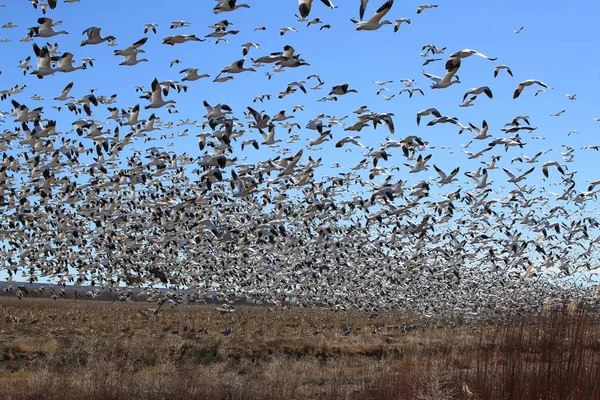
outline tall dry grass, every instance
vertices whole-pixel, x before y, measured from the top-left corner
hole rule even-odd
[[[516,319],[501,323],[459,325],[434,323],[392,314],[367,317],[356,313],[319,310],[275,310],[247,307],[223,315],[212,307],[190,306],[167,309],[155,316],[145,305],[38,300],[3,300],[0,307],[0,397],[14,399],[249,399],[369,399],[388,400],[413,399],[424,400],[469,399],[600,399],[600,326],[596,315],[581,309],[572,314],[565,309],[542,315]]]

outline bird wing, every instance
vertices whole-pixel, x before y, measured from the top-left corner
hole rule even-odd
[[[362,20],[363,20],[365,11],[369,0],[361,0],[361,2],[359,12],[359,19]]]
[[[388,12],[391,8],[394,2],[394,0],[389,0],[381,6],[369,20],[368,23],[371,24],[379,24],[381,20]]]

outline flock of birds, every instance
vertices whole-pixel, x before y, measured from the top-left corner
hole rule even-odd
[[[120,104],[121,93],[109,95],[96,88],[78,98],[69,94],[78,85],[76,78],[51,100],[25,94],[61,74],[83,73],[102,78],[102,62],[60,50],[60,38],[69,34],[53,16],[81,0],[29,0],[41,16],[27,29],[7,21],[0,31],[18,31],[31,55],[17,62],[4,53],[0,69],[21,68],[24,81],[0,90],[0,153],[1,267],[9,280],[45,281],[80,285],[109,286],[125,294],[130,287],[169,287],[164,297],[173,303],[198,300],[210,292],[225,300],[243,298],[251,302],[373,310],[402,310],[420,313],[491,315],[511,310],[532,310],[548,299],[564,297],[594,298],[599,236],[596,204],[600,180],[581,186],[571,168],[576,149],[568,146],[553,160],[545,150],[529,157],[524,154],[535,130],[527,114],[511,117],[499,135],[483,120],[481,125],[462,122],[433,107],[417,112],[415,130],[449,123],[472,140],[456,153],[462,164],[450,171],[439,167],[429,141],[418,135],[403,136],[396,131],[394,113],[361,107],[340,117],[323,113],[302,120],[305,106],[297,104],[291,113],[259,110],[287,96],[317,93],[325,87],[327,95],[316,100],[325,111],[327,102],[343,102],[344,96],[364,96],[349,83],[329,85],[291,45],[267,54],[232,62],[213,77],[194,67],[182,68],[179,79],[133,82],[122,90],[137,93],[139,104]],[[118,45],[116,36],[103,36],[100,27],[85,28],[80,46],[108,46],[127,69],[148,61],[143,47],[157,35],[168,31],[161,44],[176,47],[190,41],[228,44],[228,37],[244,34],[233,28],[236,15],[253,6],[234,0],[217,0],[213,10],[215,21],[206,37],[177,33],[191,24],[183,20],[135,27],[146,36],[126,47]],[[265,80],[291,69],[304,68],[308,79],[290,82],[280,93],[258,94],[244,110],[204,100],[201,119],[176,119],[179,104],[194,93],[194,81],[211,78],[216,89],[241,73],[267,69]],[[459,69],[477,57],[494,63],[497,59],[468,48],[446,55],[444,48],[424,45],[425,65],[445,60],[443,76],[423,72],[433,92],[460,84]],[[352,20],[357,31],[374,31],[391,24],[390,34],[413,22],[405,17],[392,22],[384,18],[394,9],[394,0],[387,0],[364,19],[375,1],[356,0],[360,17]],[[316,25],[322,30],[332,27],[313,15],[328,7],[334,9],[333,0],[298,0],[298,27],[277,28],[280,36]],[[517,82],[513,97],[538,94],[551,87],[538,79]],[[465,90],[460,107],[473,107],[480,96],[495,99],[491,87],[481,86]],[[403,79],[399,96],[432,96],[410,79]],[[179,153],[162,147],[195,135],[198,146]],[[450,5],[425,4],[415,10],[421,19]],[[242,45],[242,56],[260,52],[259,42]],[[514,74],[507,65],[494,64],[493,76]],[[388,92],[391,81],[374,81],[378,96]],[[380,145],[367,147],[358,132],[368,132]],[[340,165],[343,158],[358,154],[355,165]],[[335,143],[332,153],[319,157],[321,147]],[[3,19],[15,4],[0,9]],[[57,119],[44,117],[50,107]],[[477,151],[469,148],[473,142],[483,144]],[[270,31],[271,27],[259,26],[254,31]],[[169,67],[184,63],[174,58]],[[545,183],[534,181],[535,172]]]

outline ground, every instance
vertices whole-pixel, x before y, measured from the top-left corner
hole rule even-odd
[[[59,300],[3,297],[0,303],[0,397],[14,399],[224,399],[512,399],[600,399],[600,326],[597,315],[581,310],[562,310],[500,322],[460,323],[405,316],[400,313],[373,314],[319,309],[289,309],[243,306],[232,312],[219,311],[214,305],[163,306],[155,315],[156,304],[148,303],[127,303],[63,299]]]

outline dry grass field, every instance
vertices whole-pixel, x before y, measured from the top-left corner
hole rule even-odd
[[[430,399],[434,400],[455,399],[600,399],[600,325],[595,315],[584,312],[570,313],[561,311],[502,324],[441,324],[389,314],[372,315],[324,310],[283,309],[272,310],[265,307],[239,307],[231,313],[218,312],[214,306],[187,305],[173,308],[163,307],[157,315],[148,310],[153,304],[97,302],[66,300],[0,298],[0,398],[7,399],[266,399]]]

